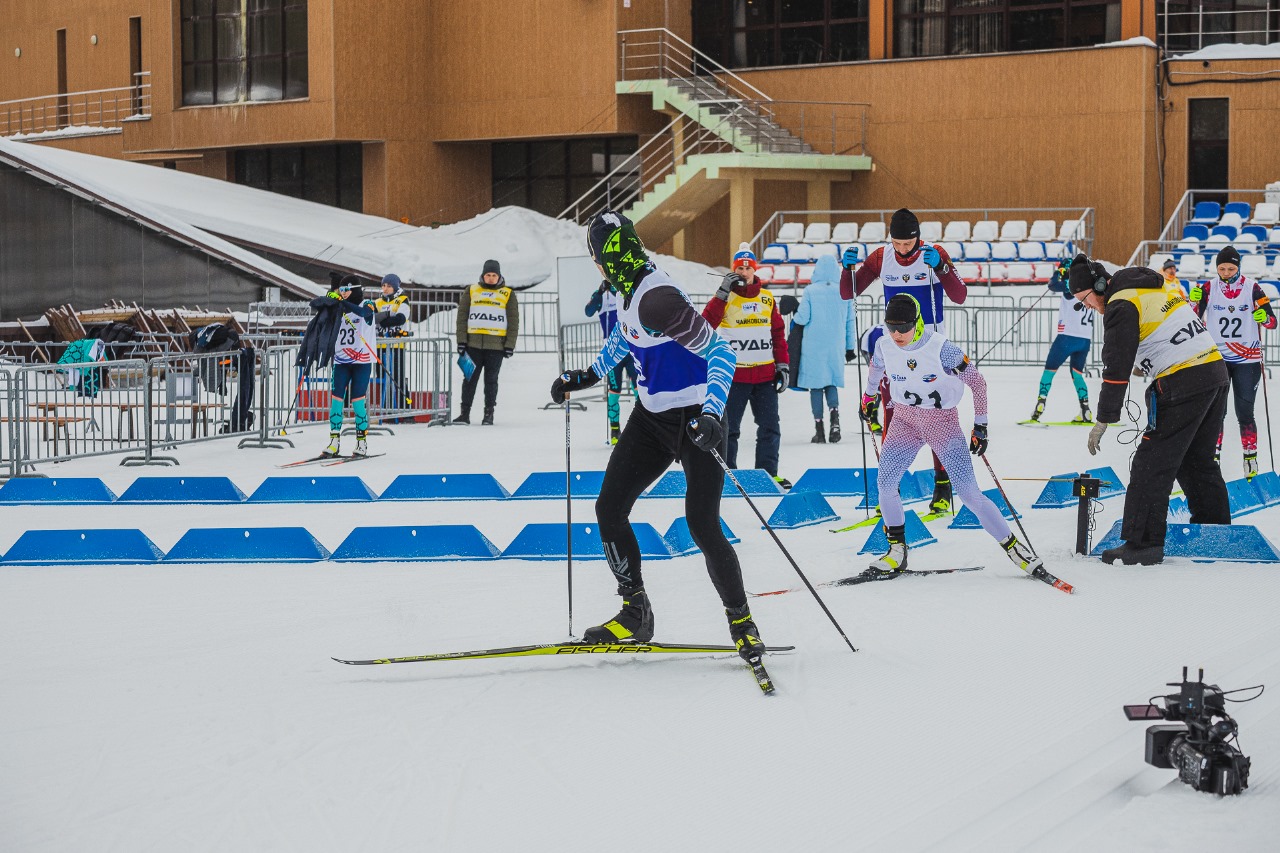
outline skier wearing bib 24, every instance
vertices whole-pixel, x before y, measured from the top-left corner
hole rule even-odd
[[[726,610],[730,633],[741,656],[751,663],[766,651],[750,614],[737,555],[721,529],[719,510],[725,472],[711,455],[725,437],[721,421],[737,362],[733,351],[694,308],[682,288],[649,261],[632,223],[618,212],[604,211],[591,219],[587,227],[588,251],[613,289],[622,297],[616,326],[590,368],[565,372],[552,383],[551,398],[560,404],[573,392],[595,385],[629,353],[634,357],[638,376],[637,401],[608,462],[596,507],[600,535],[624,605],[614,618],[583,633],[584,641],[609,643],[650,641],[654,634],[654,617],[641,572],[641,554],[628,517],[636,499],[678,459],[688,479],[684,509],[692,538],[705,556],[709,575]]]
[[[899,293],[888,300],[885,312],[886,333],[876,342],[864,393],[871,396],[887,375],[895,416],[885,429],[878,475],[878,488],[888,545],[887,553],[869,567],[884,572],[898,572],[907,568],[908,554],[904,525],[905,516],[898,485],[921,448],[926,444],[941,458],[954,479],[954,487],[967,507],[974,511],[987,533],[997,540],[1015,566],[1031,574],[1043,569],[1042,561],[1016,539],[996,505],[980,491],[969,455],[984,455],[988,446],[987,416],[988,406],[985,379],[959,348],[940,332],[927,329],[915,297]],[[967,385],[973,394],[975,422],[967,448],[956,410]]]
[[[918,218],[904,207],[893,214],[890,224],[891,247],[878,247],[858,266],[860,249],[855,246],[845,250],[842,260],[844,268],[840,281],[841,297],[851,299],[863,292],[878,278],[882,280],[886,301],[899,294],[909,295],[917,300],[923,322],[928,329],[945,335],[943,311],[943,295],[956,304],[963,304],[967,296],[967,287],[957,273],[946,251],[941,247],[921,243]],[[936,491],[930,504],[930,512],[947,512],[953,499],[951,483],[939,455],[933,455]],[[893,410],[886,406],[884,410],[886,429]]]
[[[1072,423],[1092,424],[1092,414],[1089,407],[1088,389],[1084,377],[1084,371],[1092,343],[1094,313],[1073,297],[1066,285],[1072,260],[1066,258],[1059,265],[1049,283],[1049,289],[1061,295],[1057,326],[1057,335],[1051,345],[1041,377],[1038,398],[1029,422],[1038,422],[1043,414],[1047,398],[1057,370],[1069,359],[1071,376],[1080,405],[1080,413]]]
[[[636,383],[635,367],[629,354],[623,361],[609,373],[606,411],[610,429],[610,444],[616,444],[621,433],[620,414],[620,402],[622,387],[622,379],[624,372],[629,376],[633,389]],[[617,322],[618,297],[609,288],[608,281],[603,281],[599,287],[593,292],[584,310],[587,317],[598,314],[603,336],[607,339]]]
[[[1257,389],[1262,376],[1261,328],[1276,329],[1277,321],[1267,296],[1258,283],[1239,272],[1240,255],[1233,246],[1225,246],[1216,257],[1217,276],[1204,285],[1197,283],[1191,286],[1190,299],[1193,307],[1206,325],[1225,363],[1230,378],[1235,410],[1239,424],[1246,478],[1251,479],[1258,473],[1255,407]],[[1222,434],[1220,430],[1217,440],[1217,451],[1221,452]]]

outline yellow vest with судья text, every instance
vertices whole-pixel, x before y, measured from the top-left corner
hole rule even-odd
[[[392,314],[400,314],[407,303],[409,298],[406,293],[402,292],[389,299],[383,296],[373,300],[375,314],[383,312],[388,312]],[[379,334],[384,337],[406,337],[411,336],[411,332],[405,324],[385,331],[379,330]],[[380,348],[404,349],[404,344],[383,344]],[[408,311],[403,311],[407,324],[409,318]]]
[[[1195,313],[1181,288],[1167,284],[1161,289],[1127,289],[1119,291],[1108,298],[1108,303],[1118,300],[1130,302],[1139,313],[1139,342],[1135,363],[1151,380],[1167,376],[1186,368],[1221,360],[1217,347],[1204,324]]]
[[[768,290],[761,288],[753,298],[731,292],[718,331],[728,341],[736,354],[738,368],[759,366],[774,363],[772,332],[772,314],[775,309],[775,299]]]
[[[506,336],[508,323],[506,307],[513,291],[505,286],[493,289],[474,283],[469,290],[470,304],[467,323],[468,334],[475,334],[499,336]]]

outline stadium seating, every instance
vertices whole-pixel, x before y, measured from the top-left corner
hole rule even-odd
[[[843,245],[843,244],[854,243],[858,241],[858,233],[859,227],[858,223],[843,222],[835,224],[830,236],[830,240],[835,243]]]
[[[942,241],[939,245],[948,255],[953,261],[957,262],[964,259],[964,249],[961,243],[953,241]]]
[[[885,222],[870,222],[862,225],[859,237],[860,241],[864,243],[881,243],[886,241],[887,237]]]
[[[976,263],[968,262],[957,262],[955,265],[956,272],[964,282],[968,284],[975,283],[982,280],[983,271],[982,266]]]
[[[1221,216],[1221,205],[1216,202],[1199,202],[1195,206],[1190,222],[1213,223],[1217,223]]]
[[[996,261],[1007,262],[1016,260],[1018,252],[1016,244],[1010,241],[1000,241],[992,243],[991,248],[991,258]]]
[[[971,242],[963,244],[963,259],[966,261],[979,262],[983,262],[991,259],[991,245],[986,242]]]
[[[1032,264],[1021,262],[1008,263],[1006,268],[1007,272],[1006,280],[1012,284],[1022,284],[1031,282],[1034,278],[1034,268]]]
[[[812,274],[815,267],[815,264],[801,264],[796,267],[796,283],[802,285],[808,285],[811,281]]]
[[[1255,253],[1259,251],[1258,238],[1256,234],[1248,233],[1243,233],[1237,236],[1233,244],[1242,255],[1245,253]]]
[[[794,243],[803,241],[804,227],[803,223],[795,222],[786,222],[780,228],[776,240],[781,243]]]
[[[1024,220],[1006,220],[1001,227],[998,238],[1002,241],[1018,242],[1027,239],[1028,231],[1028,223]]]
[[[756,278],[763,283],[769,283],[773,281],[774,273],[774,267],[771,265],[760,265],[756,271]]]
[[[813,248],[810,244],[802,242],[796,242],[788,245],[787,249],[788,253],[787,260],[792,263],[811,263],[816,260]]]
[[[1176,275],[1181,279],[1201,279],[1205,277],[1207,265],[1203,255],[1191,253],[1183,255],[1178,261]]]
[[[1256,205],[1253,212],[1253,218],[1249,221],[1253,224],[1264,226],[1274,226],[1280,222],[1280,203],[1270,203],[1264,202]]]
[[[1182,240],[1190,240],[1203,241],[1207,239],[1209,235],[1209,226],[1202,223],[1188,223],[1183,227]]]
[[[999,234],[999,223],[993,220],[983,220],[974,224],[972,234],[972,241],[985,241],[989,242],[998,240]]]
[[[1064,220],[1058,235],[1058,240],[1065,242],[1073,240],[1078,236],[1082,226],[1081,220]]]
[[[1249,202],[1238,202],[1228,202],[1224,208],[1224,219],[1228,216],[1235,216],[1242,220],[1249,220],[1251,211]]]
[[[1260,253],[1243,254],[1241,260],[1240,271],[1242,275],[1255,279],[1260,279],[1267,278],[1269,269],[1266,256]]]
[[[775,285],[791,285],[795,283],[797,277],[795,265],[789,264],[777,264],[773,266],[773,272],[771,282]]]
[[[1057,223],[1053,220],[1035,220],[1031,225],[1027,239],[1034,241],[1046,242],[1054,240],[1057,233]]]
[[[942,239],[943,227],[941,221],[924,221],[920,223],[920,238],[923,242],[930,243],[937,243]]]
[[[1159,271],[1165,261],[1173,257],[1172,253],[1153,253],[1148,262],[1149,268]]]
[[[1034,263],[1033,268],[1034,272],[1033,277],[1036,282],[1048,282],[1054,275],[1057,265],[1053,263],[1046,262]]]
[[[1021,242],[1016,244],[1018,256],[1019,260],[1030,262],[1042,261],[1045,257],[1045,247],[1043,243],[1039,242]]]
[[[1270,238],[1269,230],[1261,224],[1249,224],[1242,227],[1241,232],[1241,236],[1248,235],[1253,235],[1258,242],[1268,242]]]
[[[831,227],[830,223],[816,222],[808,225],[804,231],[803,241],[810,244],[818,244],[830,242],[831,238]]]
[[[831,255],[839,259],[841,252],[839,248],[835,243],[829,242],[819,242],[821,243],[811,244],[814,261],[826,255]]]
[[[1237,225],[1225,224],[1217,224],[1211,230],[1210,239],[1216,236],[1220,236],[1225,237],[1227,242],[1234,241],[1239,233],[1239,229]]]
[[[776,243],[770,243],[766,247],[759,260],[762,263],[773,263],[786,262],[788,254],[788,246]]]
[[[970,241],[971,236],[971,228],[969,222],[961,220],[955,220],[947,223],[944,229],[943,238],[944,241],[953,241],[958,243]]]

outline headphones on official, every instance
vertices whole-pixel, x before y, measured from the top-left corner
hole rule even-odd
[[[1105,269],[1100,262],[1090,261],[1087,264],[1087,268],[1093,277],[1091,288],[1092,292],[1101,295],[1105,293],[1108,282],[1107,274]]]

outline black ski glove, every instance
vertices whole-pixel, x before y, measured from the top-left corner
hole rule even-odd
[[[584,370],[573,370],[567,371],[555,380],[551,388],[551,398],[555,404],[563,404],[567,397],[572,393],[582,389],[588,388],[598,383],[600,379],[590,367]]]
[[[845,363],[848,364],[852,363],[857,357],[857,351],[853,349],[845,349]]]
[[[514,348],[504,348],[503,353],[503,358],[511,358],[514,354]]]
[[[463,343],[459,343],[457,346],[457,351],[459,355],[465,355],[467,352],[467,345]]]
[[[775,391],[779,394],[783,393],[787,390],[789,383],[789,365],[785,363],[777,363],[775,367],[774,386]]]
[[[970,450],[973,455],[979,456],[983,456],[988,448],[989,442],[987,424],[975,424],[971,435]]]
[[[708,452],[719,447],[724,436],[724,431],[720,420],[717,416],[705,412],[689,421],[686,427],[687,432],[694,445],[700,449]]]

